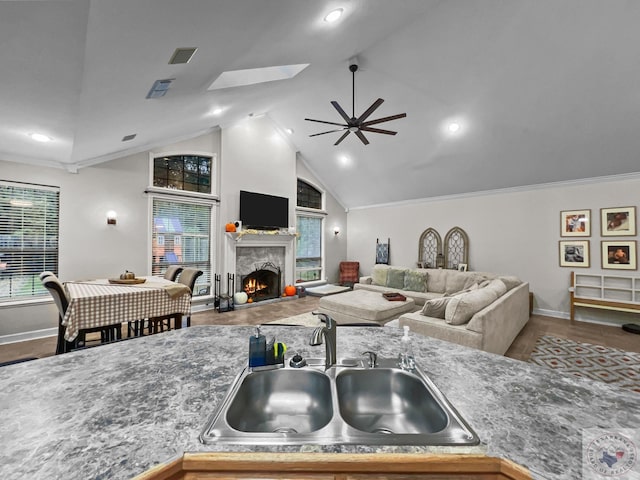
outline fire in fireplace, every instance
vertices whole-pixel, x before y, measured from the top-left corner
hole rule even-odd
[[[281,288],[281,269],[270,262],[266,262],[247,275],[242,277],[242,291],[246,292],[249,297],[256,301],[260,301],[279,297]]]

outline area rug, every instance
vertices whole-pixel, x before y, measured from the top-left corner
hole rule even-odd
[[[345,286],[329,284],[325,284],[320,286],[308,288],[306,289],[306,293],[312,296],[322,296],[335,294],[345,292],[351,290],[349,287]]]
[[[544,335],[539,337],[528,361],[532,363],[577,376],[607,383],[640,393],[640,353],[628,352],[618,349],[578,342],[548,335]]]

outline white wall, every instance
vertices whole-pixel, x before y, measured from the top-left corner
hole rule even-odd
[[[450,228],[458,226],[465,230],[470,240],[469,268],[473,270],[513,274],[530,283],[530,289],[534,294],[534,306],[537,313],[567,318],[569,310],[569,298],[570,268],[559,267],[560,214],[561,210],[592,209],[592,234],[590,238],[590,267],[577,271],[625,275],[638,272],[602,270],[600,258],[600,208],[623,206],[640,206],[640,176],[630,176],[578,184],[569,184],[539,187],[521,191],[503,192],[472,196],[350,210],[348,217],[348,258],[361,262],[361,270],[369,273],[375,261],[375,238],[390,239],[390,260],[392,265],[415,266],[418,256],[418,243],[421,233],[429,227],[435,228],[443,238]],[[629,314],[608,312],[603,314],[591,309],[578,309],[576,318],[621,323],[639,319]],[[638,236],[620,238],[627,240],[637,240]]]

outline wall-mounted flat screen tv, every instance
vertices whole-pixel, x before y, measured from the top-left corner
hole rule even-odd
[[[289,225],[288,198],[246,191],[240,191],[240,219],[244,228],[269,229],[287,228]]]

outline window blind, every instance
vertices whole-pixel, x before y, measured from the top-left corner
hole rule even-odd
[[[296,282],[302,282],[322,279],[322,228],[323,222],[323,218],[297,215],[297,231],[299,235],[297,240],[296,251]]]
[[[43,271],[58,272],[59,208],[59,188],[14,182],[0,181],[0,302],[49,295],[37,276]]]
[[[204,274],[196,280],[193,296],[210,295],[213,259],[212,250],[211,226],[214,221],[214,210],[211,204],[198,203],[178,200],[159,198],[155,197],[153,201],[152,213],[153,217],[152,234],[152,275],[162,275],[170,264],[202,270]]]

